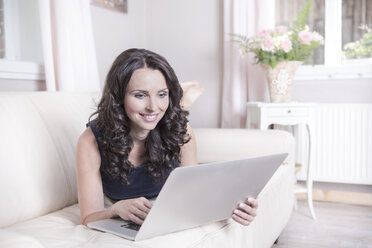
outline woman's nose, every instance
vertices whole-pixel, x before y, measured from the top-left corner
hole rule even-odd
[[[151,97],[149,97],[149,100],[146,107],[146,110],[150,112],[154,112],[156,108],[157,102],[156,104],[156,99],[155,99]]]

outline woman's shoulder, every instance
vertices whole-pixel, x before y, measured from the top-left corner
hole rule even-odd
[[[80,166],[99,169],[101,159],[96,139],[90,127],[88,126],[85,131],[81,134],[78,140],[77,147],[76,156],[77,154],[78,161],[77,165]],[[90,166],[95,165],[97,166],[92,167]]]
[[[87,127],[81,135],[80,134],[79,141],[77,141],[83,145],[87,146],[92,145],[96,143],[96,139],[91,127],[89,126],[87,126]]]

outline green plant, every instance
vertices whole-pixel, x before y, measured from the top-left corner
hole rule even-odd
[[[363,58],[367,58],[372,57],[372,29],[370,28],[366,25],[363,25],[359,28],[366,31],[360,40],[358,40],[354,42],[347,43],[344,47],[343,56],[348,59]]]

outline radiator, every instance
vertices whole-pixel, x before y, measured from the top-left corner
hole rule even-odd
[[[363,184],[372,185],[372,104],[319,104],[315,106],[313,117],[312,140],[313,144],[312,169],[314,181],[344,183]],[[304,166],[297,176],[299,180],[305,180],[306,176],[306,165],[308,142],[306,127],[300,126],[295,130],[296,142],[296,160]]]

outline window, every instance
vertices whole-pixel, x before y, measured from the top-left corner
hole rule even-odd
[[[356,59],[368,61],[369,58],[372,58],[372,0],[361,0],[357,1],[353,0],[342,0],[342,37],[343,59],[344,62],[347,62],[347,60]]]
[[[313,0],[308,20],[308,24],[311,30],[315,30],[323,36],[325,40],[324,46],[317,48],[314,52],[313,61],[307,66],[302,66],[296,75],[296,79],[318,79],[341,78],[372,78],[372,0]],[[285,25],[289,26],[297,18],[297,12],[305,6],[307,0],[276,0],[275,18],[276,26],[281,25]]]
[[[41,31],[38,0],[0,0],[0,78],[11,79],[40,80],[44,80],[42,47],[41,36]]]

